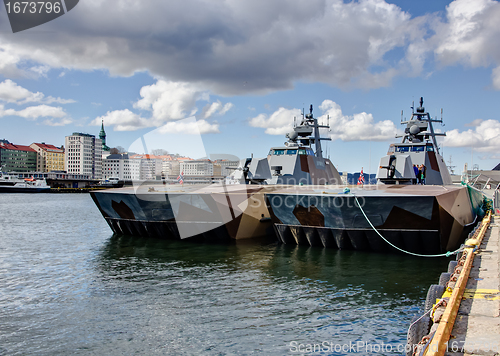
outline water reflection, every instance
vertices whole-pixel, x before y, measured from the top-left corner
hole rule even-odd
[[[127,354],[172,355],[291,354],[291,343],[320,343],[324,341],[340,344],[362,340],[373,343],[405,343],[407,323],[421,306],[427,289],[446,268],[447,260],[424,259],[398,255],[385,255],[311,247],[262,244],[214,245],[121,236],[113,236],[88,195],[66,195],[46,194],[30,196],[0,196],[0,202],[7,207],[0,216],[0,308],[0,354],[17,355],[120,355]],[[345,355],[349,353],[324,352],[323,354]]]
[[[326,340],[335,343],[364,341],[370,343],[405,343],[407,323],[420,308],[428,286],[446,267],[447,261],[440,259],[425,259],[396,255],[387,255],[299,246],[246,244],[225,245],[197,244],[119,236],[113,236],[104,247],[99,259],[99,273],[103,290],[115,295],[139,294],[141,298],[148,298],[149,322],[153,321],[169,335],[165,337],[168,351],[185,354],[200,352],[210,354],[231,354],[250,350],[285,354],[290,353],[291,342],[320,343]],[[183,340],[189,340],[194,348],[186,350]]]

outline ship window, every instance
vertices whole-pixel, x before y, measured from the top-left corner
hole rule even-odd
[[[399,152],[407,152],[409,151],[409,147],[407,146],[398,146],[400,147],[396,147],[396,151]]]
[[[282,149],[278,150],[274,150],[274,155],[282,155],[284,154],[284,150]]]
[[[411,150],[413,152],[423,152],[425,147],[423,146],[413,146]]]
[[[434,150],[433,146],[432,145],[428,145],[427,144],[426,149],[428,152],[433,152]]]
[[[298,151],[299,155],[306,155],[306,150],[304,149],[299,149]]]
[[[271,149],[268,154],[268,155],[272,155],[273,154],[273,150]]]
[[[291,150],[287,150],[287,155],[295,155],[297,154],[297,150],[295,149]]]
[[[314,156],[314,154],[313,150],[309,148],[308,150],[307,148],[307,154],[310,155]]]

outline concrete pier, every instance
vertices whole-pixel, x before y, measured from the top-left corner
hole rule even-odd
[[[500,255],[499,251],[500,229],[500,215],[494,216],[480,246],[480,251],[474,258],[472,267],[463,297],[458,312],[445,355],[455,356],[462,355],[500,355]]]

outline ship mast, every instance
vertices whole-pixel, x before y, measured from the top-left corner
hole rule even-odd
[[[407,139],[410,142],[423,142],[430,138],[437,153],[439,154],[439,148],[437,143],[436,136],[446,136],[446,133],[435,133],[432,122],[442,123],[442,119],[432,119],[429,113],[425,112],[425,108],[423,106],[423,96],[420,99],[420,107],[417,108],[415,113],[413,111],[410,120],[400,122],[403,124],[407,124],[407,128],[405,130],[405,134],[403,137],[402,143],[406,142]]]
[[[314,140],[315,149],[316,149],[315,155],[319,158],[323,158],[323,154],[321,144],[321,140],[326,140],[331,141],[331,138],[322,138],[320,135],[319,129],[322,128],[330,128],[329,125],[319,125],[318,121],[315,117],[314,119],[312,112],[313,112],[313,106],[311,103],[310,108],[310,113],[305,116],[306,120],[310,126],[313,126],[314,132],[314,137],[311,137],[312,140]]]

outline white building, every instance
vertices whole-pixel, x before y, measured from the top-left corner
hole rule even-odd
[[[239,165],[239,161],[223,160],[217,160],[213,161],[214,166],[215,165],[219,165],[221,169],[220,174],[222,176],[228,176],[232,173],[233,173],[235,169],[237,169]]]
[[[106,157],[102,162],[102,179],[108,179],[112,177],[118,178],[121,180],[126,180],[139,179],[139,166],[140,162],[136,160],[130,160],[127,154],[111,154]]]
[[[152,155],[147,154],[143,155],[136,154],[130,157],[131,164],[133,165],[132,178],[134,181],[135,179],[142,180],[155,180],[161,178],[163,160]],[[138,171],[137,173],[136,168]]]
[[[210,160],[206,159],[202,159],[198,160],[180,161],[180,171],[186,176],[213,176],[214,169],[213,164]]]
[[[75,132],[70,136],[65,136],[65,168],[66,172],[76,174],[81,174],[89,176],[93,179],[102,179],[102,141],[93,135]]]

